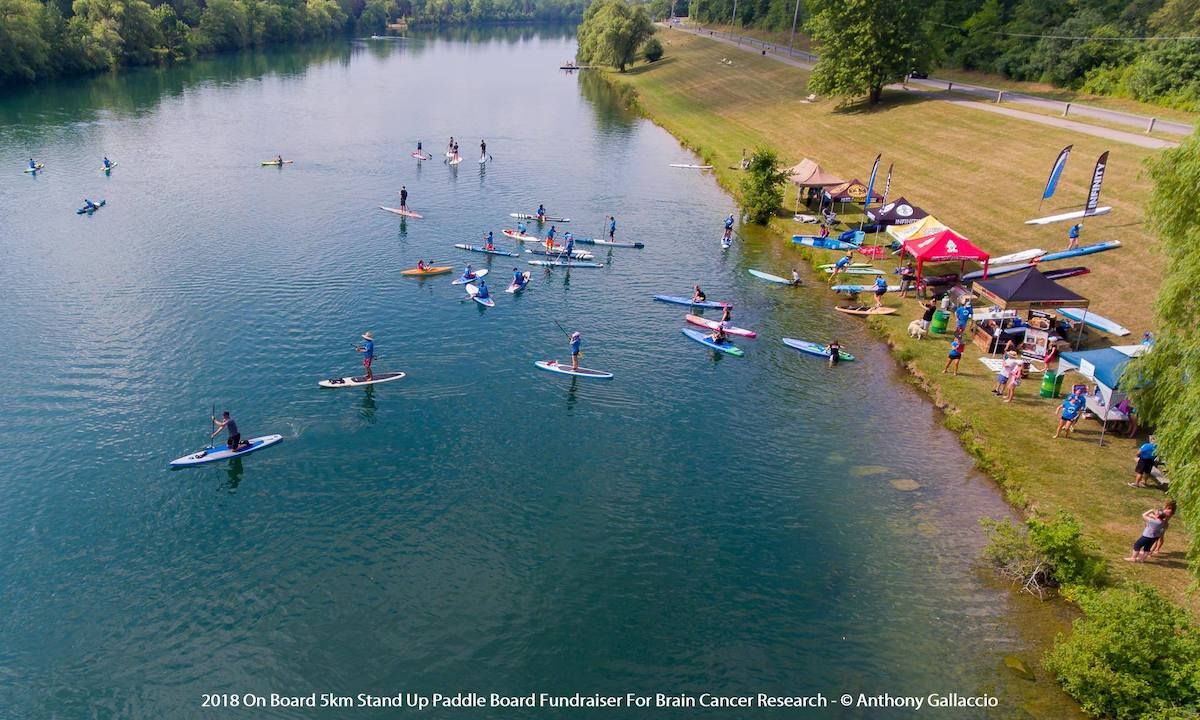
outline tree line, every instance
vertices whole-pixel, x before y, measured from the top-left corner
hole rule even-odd
[[[1046,82],[1058,87],[1129,98],[1200,112],[1200,39],[1200,2],[1194,0],[934,0],[925,3],[912,0],[866,3],[831,0],[800,0],[798,28],[811,34],[823,48],[841,52],[853,46],[836,32],[858,29],[857,35],[887,40],[908,54],[889,58],[909,70],[948,67],[996,73],[1013,80]],[[729,23],[766,30],[790,30],[797,5],[796,0],[737,0],[734,18],[734,0],[692,0],[690,16],[701,23]],[[829,32],[831,14],[843,22]],[[863,13],[847,12],[849,6],[861,9]],[[865,17],[876,26],[867,28]]]
[[[568,21],[580,18],[586,2],[577,0],[150,0],[0,0],[0,87],[143,65],[167,64],[186,61],[200,54],[330,38],[349,32],[381,32],[389,22],[402,17],[416,24],[457,24],[475,22]]]

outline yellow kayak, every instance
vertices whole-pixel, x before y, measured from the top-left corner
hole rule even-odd
[[[416,268],[407,269],[400,272],[402,275],[411,276],[436,275],[450,272],[454,269],[449,266],[430,266],[423,270]]]

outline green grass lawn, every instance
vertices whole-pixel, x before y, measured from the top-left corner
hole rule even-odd
[[[787,165],[809,156],[834,173],[867,179],[875,153],[884,153],[883,167],[895,162],[892,197],[903,195],[995,255],[1035,247],[1052,250],[1065,247],[1066,226],[1031,227],[1022,221],[1083,203],[1095,158],[1105,150],[1112,150],[1101,203],[1115,208],[1110,215],[1087,220],[1082,242],[1121,239],[1124,248],[1064,263],[1088,265],[1092,273],[1063,283],[1092,300],[1092,309],[1133,329],[1132,342],[1153,325],[1152,303],[1165,262],[1143,224],[1142,208],[1151,187],[1141,173],[1150,151],[947,103],[904,96],[888,96],[880,108],[839,109],[831,102],[805,103],[807,73],[773,60],[748,54],[731,54],[727,46],[679,32],[662,31],[666,57],[654,65],[638,65],[625,74],[609,73],[614,82],[634,87],[641,111],[715,165],[717,178],[726,188],[737,188],[741,150],[761,145],[776,148]],[[904,329],[920,313],[913,300],[890,299],[902,312],[870,321],[894,344],[895,352],[946,411],[946,424],[962,436],[964,444],[1018,505],[1040,512],[1062,507],[1079,516],[1118,577],[1144,579],[1197,612],[1200,602],[1185,593],[1191,578],[1182,555],[1189,539],[1181,522],[1173,525],[1167,543],[1168,557],[1156,563],[1134,566],[1121,560],[1141,530],[1140,512],[1165,499],[1160,492],[1129,489],[1137,441],[1114,437],[1097,447],[1098,423],[1082,420],[1076,438],[1052,440],[1057,402],[1037,398],[1037,379],[1026,380],[1012,405],[1003,404],[989,392],[993,379],[972,347],[958,377],[942,375],[947,339],[911,340]],[[1076,149],[1056,195],[1040,213],[1037,208],[1043,183],[1058,150],[1072,142]],[[768,234],[749,233],[750,237],[778,244],[782,253],[801,253],[788,239],[803,227],[782,216],[771,223]]]

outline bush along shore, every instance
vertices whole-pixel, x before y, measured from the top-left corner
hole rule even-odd
[[[1156,326],[1153,300],[1167,271],[1157,238],[1140,221],[1155,190],[1143,168],[1164,161],[1150,151],[935,100],[885,92],[877,105],[838,105],[809,95],[806,71],[709,40],[667,30],[658,32],[665,54],[657,63],[636,63],[606,75],[638,111],[667,130],[710,165],[717,181],[741,202],[747,219],[773,203],[762,229],[742,226],[762,269],[779,274],[802,260],[813,268],[806,291],[828,293],[820,266],[835,261],[841,254],[794,245],[791,235],[815,233],[818,226],[796,222],[792,210],[817,215],[817,206],[801,207],[794,187],[769,176],[806,157],[846,179],[870,175],[873,157],[884,155],[875,190],[881,193],[887,171],[892,199],[904,195],[995,257],[1035,247],[1059,250],[1067,241],[1067,224],[1029,227],[1053,154],[1069,143],[1086,164],[1112,146],[1103,198],[1113,209],[1108,219],[1088,218],[1084,232],[1089,243],[1120,236],[1119,250],[1087,257],[1089,273],[1063,282],[1074,292],[1090,299],[1093,310],[1140,332]],[[944,423],[1026,519],[1022,526],[982,519],[990,536],[986,557],[1022,591],[1064,597],[1083,611],[1070,634],[1058,637],[1043,663],[1089,715],[1120,718],[1192,718],[1200,708],[1200,612],[1184,554],[1191,537],[1184,523],[1171,524],[1158,554],[1141,556],[1129,549],[1142,531],[1150,533],[1170,499],[1161,489],[1130,488],[1136,457],[1148,442],[1144,430],[1131,438],[1112,431],[1100,442],[1100,422],[1081,417],[1073,432],[1052,437],[1064,409],[1062,397],[1040,398],[1036,375],[1014,389],[1009,403],[1005,387],[994,393],[997,371],[979,359],[991,359],[964,334],[964,357],[954,371],[945,373],[952,335],[916,332],[925,311],[915,298],[888,293],[882,299],[898,312],[866,318],[916,384],[943,410]],[[1074,165],[1060,177],[1058,193],[1086,198],[1092,175]],[[899,261],[889,252],[873,261],[889,278]],[[837,207],[853,228],[862,218],[857,205]],[[1108,345],[1099,331],[1090,331],[1083,349]],[[1195,139],[1180,151],[1196,153]]]

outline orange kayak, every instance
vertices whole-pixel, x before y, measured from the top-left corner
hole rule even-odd
[[[402,275],[413,276],[436,275],[451,272],[453,268],[449,266],[430,266],[423,270],[416,268],[407,269],[400,272]]]

